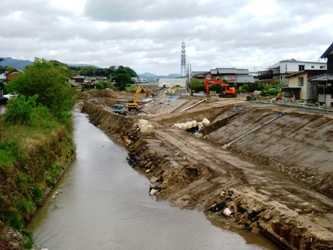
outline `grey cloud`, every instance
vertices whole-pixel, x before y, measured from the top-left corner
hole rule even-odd
[[[177,20],[187,18],[193,18],[201,16],[211,17],[228,16],[234,14],[239,7],[247,1],[245,0],[223,1],[198,1],[184,0],[180,1],[172,0],[167,1],[163,0],[143,0],[131,1],[115,0],[111,1],[105,0],[88,0],[86,5],[85,12],[86,15],[94,19],[112,22],[116,22],[123,21],[128,22],[140,20],[152,21],[155,20]]]
[[[18,0],[14,3],[9,0],[1,0],[0,7],[1,33],[0,38],[2,56],[33,60],[34,56],[49,59],[54,59],[69,63],[87,63],[102,67],[119,64],[129,66],[139,72],[149,71],[153,73],[171,73],[180,71],[180,60],[181,42],[185,41],[187,48],[187,58],[190,62],[193,70],[206,70],[217,67],[242,67],[259,70],[288,57],[305,60],[316,60],[333,41],[333,20],[331,16],[333,5],[327,0],[314,1],[310,0],[283,0],[275,1],[278,5],[276,9],[272,8],[262,12],[254,6],[248,9],[249,0],[224,1],[218,0],[205,0],[197,1],[183,0],[179,1],[151,0],[124,1],[114,0],[87,0],[84,13],[76,14],[74,10],[54,9],[50,1],[40,0]],[[325,21],[319,21],[323,13],[327,14]]]

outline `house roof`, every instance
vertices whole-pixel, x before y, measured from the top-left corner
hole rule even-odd
[[[204,71],[192,71],[191,74],[193,76],[203,76],[208,73],[210,72]]]
[[[326,58],[331,54],[333,53],[333,42],[323,54],[321,57],[322,58]]]
[[[218,73],[221,74],[236,74],[237,70],[236,68],[217,68]]]
[[[319,64],[319,65],[326,64],[326,62],[309,61],[299,61],[295,59],[288,59],[280,61],[279,62],[272,65],[267,68],[268,69],[272,69],[279,68],[281,65],[281,63],[304,63]]]
[[[311,78],[309,78],[309,81],[314,82],[322,82],[333,81],[333,74],[320,74],[322,75],[315,76]]]
[[[242,74],[248,75],[249,74],[249,70],[247,69],[228,68],[218,68],[214,69],[211,69],[210,72],[212,74]]]
[[[285,77],[285,78],[289,78],[294,77],[298,75],[300,75],[306,73],[319,74],[317,75],[322,74],[326,72],[326,70],[322,70],[314,69],[312,70],[308,69],[310,70],[305,70],[296,72],[288,75],[286,76]]]
[[[23,71],[19,70],[14,69],[16,70],[12,71],[3,73],[7,76],[7,75],[14,74],[23,73]]]

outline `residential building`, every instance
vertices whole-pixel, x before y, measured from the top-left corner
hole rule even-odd
[[[285,84],[286,82],[286,76],[293,73],[306,70],[326,70],[327,68],[326,62],[320,62],[302,61],[298,61],[294,59],[291,59],[287,60],[283,60],[269,67],[264,71],[259,71],[258,74],[258,80],[262,80],[271,81],[275,79],[279,79],[281,84]]]
[[[207,78],[214,80],[225,80],[230,84],[235,84],[240,85],[244,83],[253,83],[254,79],[253,75],[250,75],[250,73],[248,69],[227,68],[217,68],[215,69],[211,69],[211,70],[207,72],[199,71],[193,71],[192,74],[192,78],[197,78],[195,79],[203,80]]]
[[[295,96],[296,99],[299,99],[305,101],[314,103],[317,102],[317,90],[316,86],[309,81],[309,79],[315,76],[322,74],[326,72],[326,70],[304,70],[285,76],[287,85],[282,88],[282,92],[284,93],[284,96]]]
[[[319,75],[314,77],[309,80],[312,84],[316,85],[318,93],[318,101],[320,104],[324,104],[327,106],[333,106],[333,42],[323,54],[321,57],[322,58],[327,60],[327,70],[325,74]]]
[[[8,83],[16,77],[17,75],[22,73],[23,72],[19,70],[15,70],[10,72],[9,72],[5,74],[6,76],[6,83]]]

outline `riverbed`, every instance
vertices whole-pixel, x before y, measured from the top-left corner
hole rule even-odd
[[[148,194],[150,184],[146,177],[131,168],[126,161],[127,151],[120,145],[110,139],[100,130],[90,123],[86,115],[77,111],[73,113],[74,117],[74,138],[77,149],[77,158],[62,177],[55,189],[60,195],[54,199],[50,194],[27,226],[33,233],[36,243],[50,250],[57,249],[151,249],[272,249],[279,249],[266,239],[250,232],[240,231],[230,231],[226,224],[208,221],[202,212],[185,210],[173,207],[166,201],[158,202]]]

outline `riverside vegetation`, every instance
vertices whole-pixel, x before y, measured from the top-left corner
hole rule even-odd
[[[33,243],[32,235],[24,229],[25,224],[52,188],[63,171],[68,161],[75,153],[75,148],[72,138],[72,121],[70,111],[75,102],[76,91],[69,86],[66,74],[66,65],[57,65],[52,62],[36,58],[33,65],[27,67],[25,71],[12,80],[6,87],[7,92],[15,93],[16,97],[9,100],[7,106],[7,112],[0,116],[0,249],[30,249]]]

